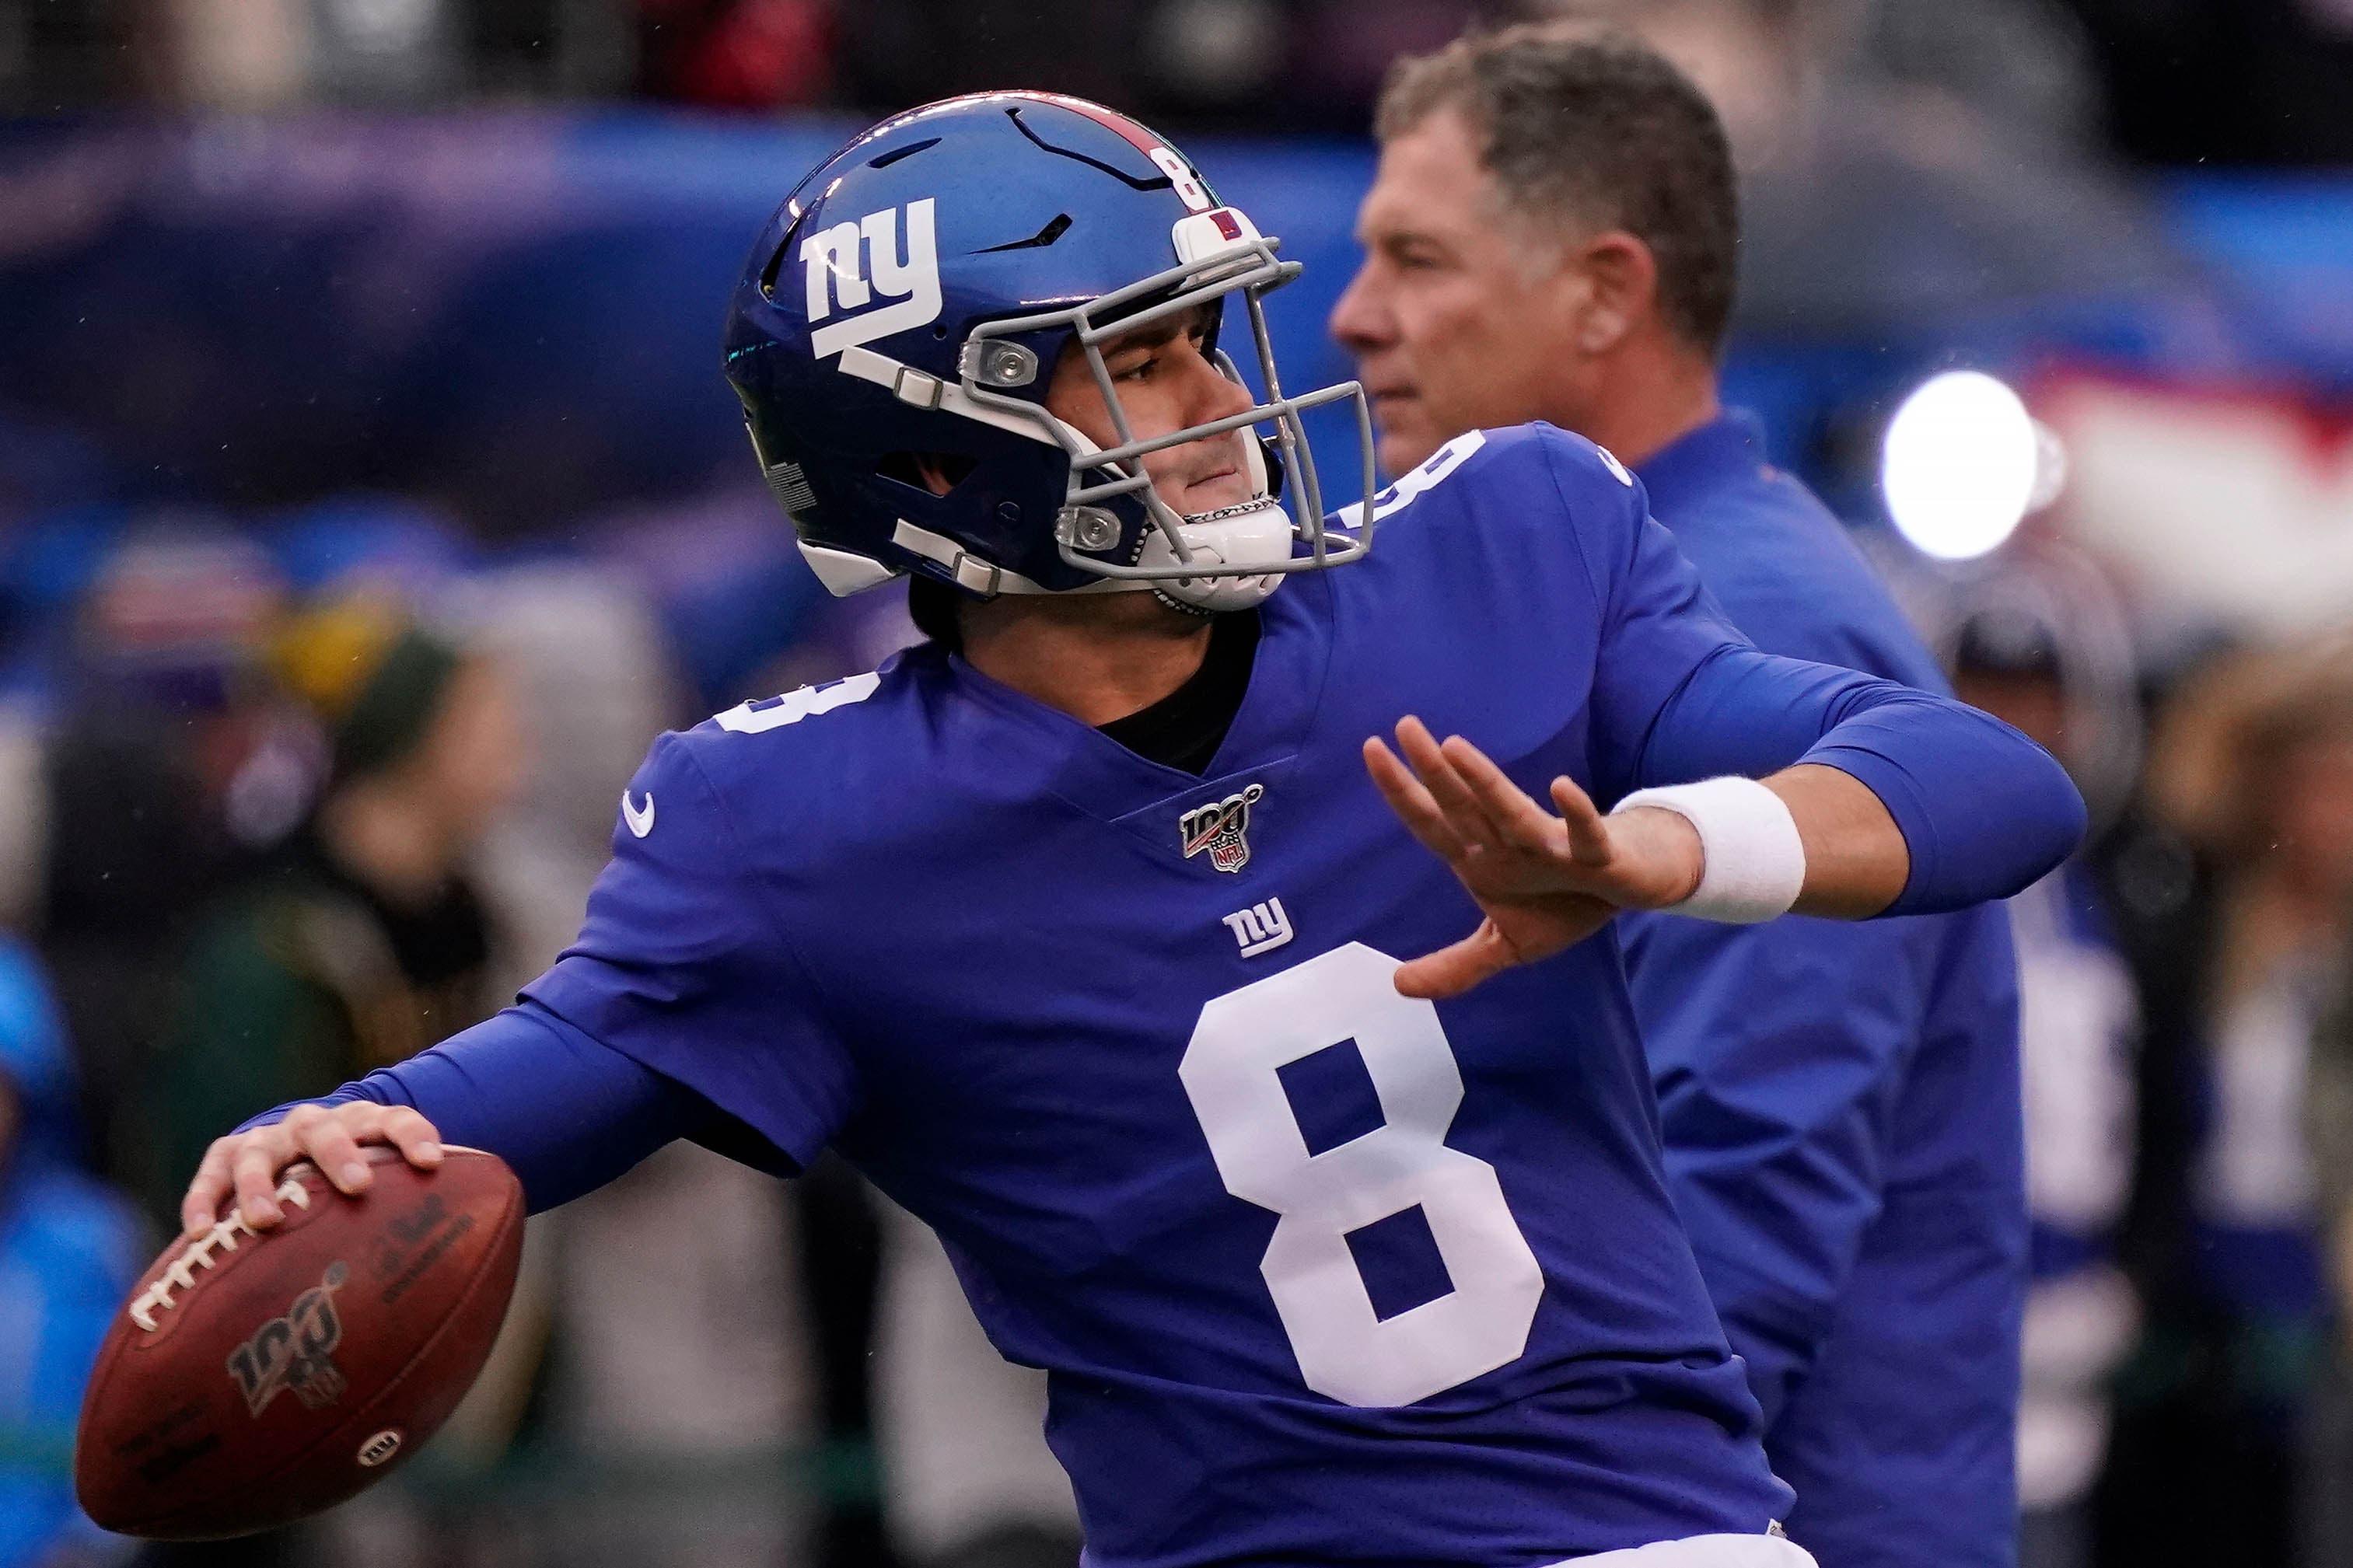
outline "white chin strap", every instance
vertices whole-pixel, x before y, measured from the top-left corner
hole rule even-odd
[[[1205,566],[1276,565],[1292,558],[1294,530],[1288,510],[1271,498],[1262,495],[1249,502],[1185,520],[1176,530],[1196,562]],[[1213,613],[1243,609],[1261,604],[1283,581],[1283,574],[1184,577],[1135,584],[1152,587],[1176,602]],[[1164,533],[1151,532],[1137,564],[1148,567],[1182,565]]]
[[[1253,499],[1243,503],[1183,518],[1176,531],[1202,565],[1274,565],[1291,559],[1294,536],[1293,521],[1286,509],[1270,495],[1270,476],[1262,447],[1251,433],[1243,431],[1246,468],[1252,484]],[[1204,611],[1221,612],[1249,608],[1264,602],[1284,580],[1280,573],[1264,575],[1181,578],[1137,584],[1155,588],[1164,597]],[[1136,564],[1155,568],[1182,564],[1164,533],[1155,530],[1149,534]]]

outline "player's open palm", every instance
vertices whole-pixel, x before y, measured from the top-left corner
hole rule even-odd
[[[1504,969],[1551,956],[1599,931],[1620,908],[1662,908],[1690,894],[1702,870],[1698,836],[1679,816],[1654,809],[1605,817],[1573,779],[1555,778],[1549,790],[1557,816],[1540,805],[1472,743],[1457,735],[1440,744],[1417,718],[1407,717],[1396,728],[1403,760],[1377,737],[1366,740],[1365,758],[1377,787],[1418,839],[1448,863],[1486,917],[1476,931],[1453,944],[1399,966],[1395,984],[1406,995],[1442,999],[1460,994]]]

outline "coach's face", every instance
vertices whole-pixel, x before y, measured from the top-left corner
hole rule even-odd
[[[1357,231],[1366,259],[1334,309],[1329,329],[1356,359],[1378,423],[1380,460],[1392,476],[1422,462],[1450,437],[1470,429],[1560,416],[1565,393],[1573,391],[1580,368],[1579,341],[1588,315],[1586,282],[1557,240],[1549,243],[1507,214],[1469,127],[1457,112],[1441,110],[1383,146],[1376,182],[1359,209]]]

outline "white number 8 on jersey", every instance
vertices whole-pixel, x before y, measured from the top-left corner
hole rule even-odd
[[[1544,1284],[1535,1258],[1508,1209],[1493,1166],[1442,1142],[1464,1093],[1461,1073],[1432,1003],[1399,996],[1391,982],[1397,961],[1362,943],[1351,943],[1216,999],[1205,1005],[1178,1071],[1228,1191],[1282,1215],[1260,1267],[1308,1387],[1353,1406],[1409,1405],[1506,1364],[1523,1354]],[[1353,1038],[1377,1094],[1386,1124],[1312,1156],[1277,1071],[1287,1064]],[[1381,1321],[1345,1239],[1348,1233],[1419,1205],[1453,1287],[1452,1291]]]

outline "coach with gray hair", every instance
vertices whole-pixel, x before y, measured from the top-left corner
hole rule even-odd
[[[2007,1568],[2016,1561],[2015,1412],[2026,1254],[2015,963],[2005,910],[1994,907],[1858,926],[1799,917],[1748,928],[1643,914],[1619,923],[1658,1092],[1671,1184],[1732,1347],[1746,1358],[1776,1469],[1798,1492],[1788,1532],[1829,1568]],[[1943,692],[1939,670],[1836,521],[1800,483],[1767,463],[1755,422],[1717,404],[1717,359],[1732,306],[1737,237],[1736,177],[1722,123],[1706,99],[1665,59],[1627,36],[1556,23],[1472,36],[1394,68],[1378,105],[1379,173],[1358,217],[1366,258],[1331,318],[1374,402],[1384,466],[1400,474],[1462,430],[1544,419],[1606,445],[1637,471],[1652,509],[1742,628],[1768,652],[1839,664]]]

